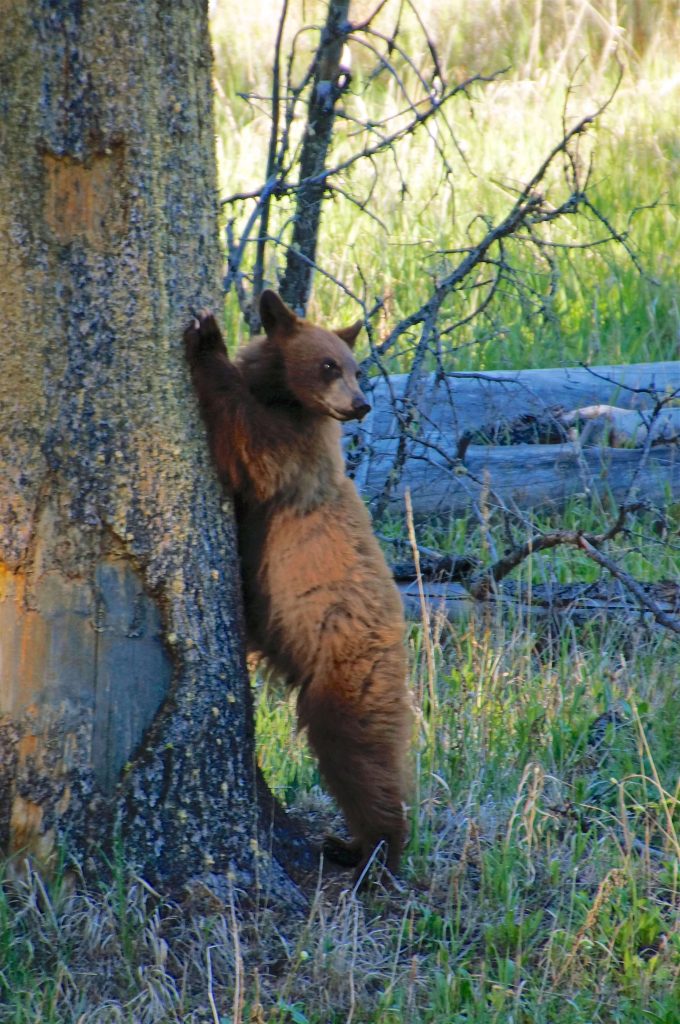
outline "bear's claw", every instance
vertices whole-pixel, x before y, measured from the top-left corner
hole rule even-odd
[[[209,310],[201,310],[198,314],[192,313],[194,319],[186,328],[184,332],[184,341],[187,358],[191,362],[197,360],[202,354],[210,352],[226,352],[226,350],[220,329],[214,316]]]

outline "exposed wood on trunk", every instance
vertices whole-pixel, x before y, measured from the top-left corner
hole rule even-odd
[[[647,421],[656,401],[680,388],[680,363],[672,362],[619,367],[575,368],[446,375],[445,379],[424,375],[407,409],[403,403],[406,375],[377,379],[371,394],[374,410],[362,423],[348,431],[348,464],[363,494],[372,501],[386,493],[386,483],[397,471],[399,479],[389,487],[390,505],[401,507],[405,488],[410,487],[416,517],[441,513],[462,514],[482,499],[493,505],[498,501],[526,509],[547,505],[559,506],[577,494],[612,495],[619,501],[626,496],[633,481],[638,495],[656,503],[680,496],[680,456],[674,444],[656,446],[643,457],[641,450],[583,447],[577,443],[562,445],[510,445],[501,447],[473,444],[467,448],[463,466],[456,459],[459,440],[467,433],[479,434],[518,420],[525,413],[545,418],[556,407],[569,410],[600,404],[641,411]],[[399,439],[407,429],[406,457],[398,457]],[[663,414],[666,420],[675,418],[676,411],[669,407]]]

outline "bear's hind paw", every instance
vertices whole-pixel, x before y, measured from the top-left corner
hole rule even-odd
[[[357,840],[346,840],[332,833],[325,834],[322,849],[323,855],[332,862],[348,868],[357,867],[362,859],[362,852],[361,843]]]

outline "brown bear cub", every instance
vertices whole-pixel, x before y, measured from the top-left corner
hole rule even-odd
[[[351,351],[361,324],[332,332],[299,318],[273,291],[264,291],[259,304],[265,335],[249,341],[231,362],[214,316],[203,313],[185,332],[186,353],[218,472],[235,497],[249,647],[265,656],[270,666],[298,691],[298,715],[327,784],[344,813],[354,841],[330,840],[327,854],[357,865],[358,879],[380,840],[386,842],[386,866],[394,873],[398,868],[406,830],[407,758],[412,724],[401,599],[372,530],[369,516],[344,468],[340,444],[340,422],[361,417],[370,409],[357,382],[357,366]]]

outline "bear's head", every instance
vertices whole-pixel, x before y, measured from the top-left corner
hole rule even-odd
[[[362,320],[349,327],[333,331],[324,329],[297,316],[273,290],[265,290],[260,297],[260,318],[269,341],[281,352],[285,387],[306,410],[344,421],[361,418],[371,409],[358,384],[358,366],[351,352],[362,325]]]

